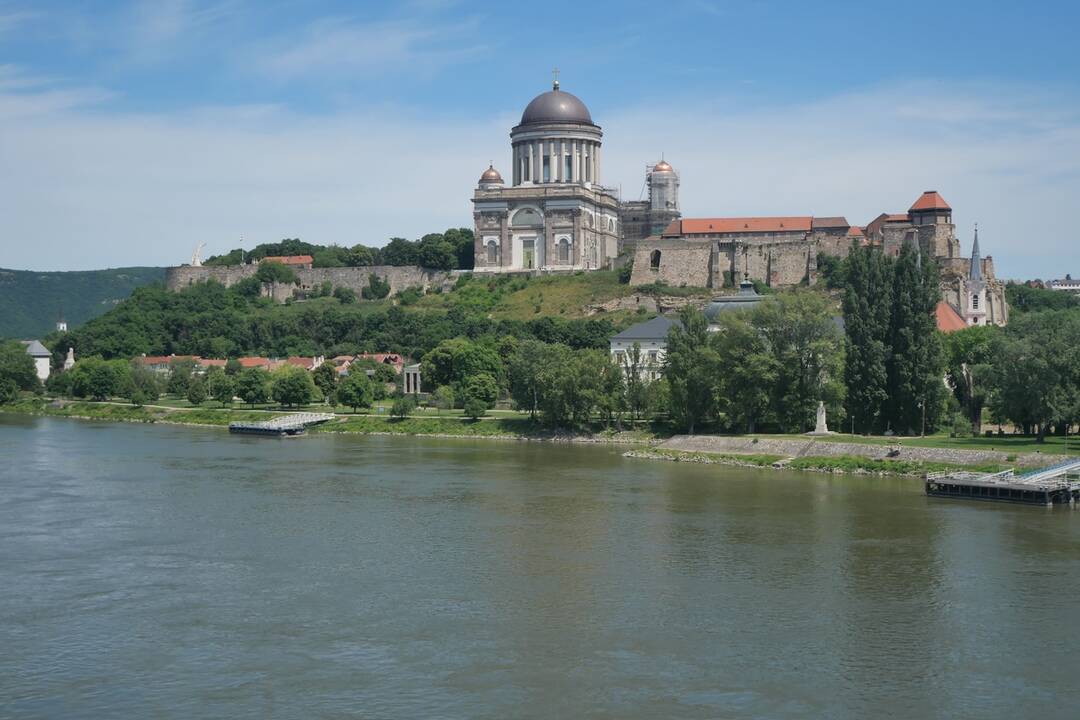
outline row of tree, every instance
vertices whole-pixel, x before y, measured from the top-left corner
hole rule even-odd
[[[458,336],[471,338],[510,336],[520,339],[532,338],[577,348],[606,348],[610,336],[619,329],[608,319],[569,319],[545,316],[528,321],[493,320],[479,308],[455,306],[448,310],[407,309],[397,306],[372,308],[346,304],[318,302],[281,305],[261,297],[247,295],[237,285],[229,288],[210,281],[173,293],[159,286],[141,287],[112,311],[72,331],[49,339],[55,353],[54,367],[62,363],[67,348],[74,347],[77,357],[129,358],[142,354],[199,355],[205,357],[327,355],[393,351],[419,358],[441,342]]]
[[[381,265],[404,266],[419,266],[432,269],[448,270],[455,269],[472,269],[474,265],[474,234],[470,228],[451,228],[442,233],[430,233],[413,242],[399,237],[392,238],[383,248],[358,244],[351,247],[314,245],[297,239],[286,239],[276,243],[261,244],[249,250],[238,248],[206,260],[205,265],[237,265],[243,262],[257,262],[267,256],[312,255],[314,267],[360,267]]]
[[[935,262],[923,259],[915,245],[905,245],[895,260],[875,248],[854,246],[842,267],[843,305],[846,334],[846,361],[844,372],[850,426],[856,433],[880,433],[889,430],[902,434],[916,434],[935,431],[945,416],[947,391],[943,383],[944,363],[941,336],[936,327],[936,307],[940,300],[939,274]]]

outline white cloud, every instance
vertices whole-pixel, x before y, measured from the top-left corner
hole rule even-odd
[[[516,120],[517,107],[494,119],[437,121],[401,108],[316,118],[297,116],[275,106],[203,108],[172,116],[106,114],[99,108],[81,108],[47,93],[0,94],[0,262],[0,266],[64,269],[184,262],[196,241],[207,241],[209,254],[233,247],[241,235],[248,244],[296,236],[316,243],[380,244],[393,235],[412,237],[449,226],[471,226],[470,196],[477,177],[490,158],[508,176],[506,131]],[[882,211],[904,211],[924,189],[938,189],[951,204],[966,248],[977,220],[984,253],[995,256],[999,276],[1045,277],[1080,271],[1080,245],[1070,209],[1080,194],[1080,126],[1067,105],[998,91],[990,95],[962,88],[947,89],[953,111],[918,112],[921,104],[894,101],[905,88],[885,88],[800,106],[749,109],[724,98],[704,106],[676,100],[652,108],[594,113],[605,129],[604,182],[623,185],[624,197],[637,197],[645,164],[663,154],[681,172],[683,210],[688,215],[841,214],[862,225]]]
[[[251,64],[272,78],[288,80],[309,76],[352,74],[396,74],[406,71],[413,74],[439,68],[477,55],[484,50],[484,45],[466,42],[475,29],[475,22],[440,23],[433,20],[395,20],[364,22],[342,17],[325,17],[311,23],[294,39],[293,34],[263,43],[251,50]]]

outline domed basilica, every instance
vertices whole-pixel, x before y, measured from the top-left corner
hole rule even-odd
[[[561,90],[557,79],[551,90],[535,97],[526,107],[518,125],[511,129],[511,186],[507,186],[500,172],[490,165],[481,175],[473,197],[475,229],[475,271],[586,270],[611,268],[624,242],[657,233],[678,217],[678,174],[663,160],[646,173],[651,195],[648,201],[622,203],[614,190],[601,184],[601,159],[602,129],[593,120],[587,107],[577,96]]]

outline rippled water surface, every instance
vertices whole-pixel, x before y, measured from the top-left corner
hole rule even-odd
[[[316,436],[286,440],[233,437],[217,430],[0,416],[0,717],[314,718],[351,716],[377,718],[1080,718],[1080,512],[927,499],[918,481],[786,473],[624,459],[611,448],[506,442]]]

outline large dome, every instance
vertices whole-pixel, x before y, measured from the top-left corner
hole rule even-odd
[[[565,123],[594,125],[589,111],[583,102],[573,94],[562,91],[557,88],[535,97],[526,107],[521,118],[521,125],[541,123]]]

